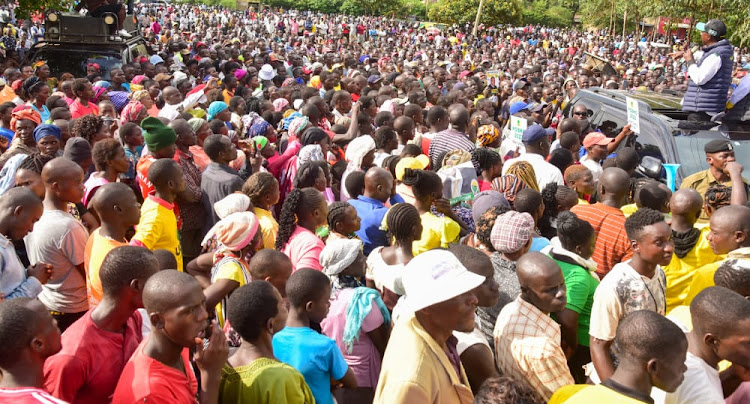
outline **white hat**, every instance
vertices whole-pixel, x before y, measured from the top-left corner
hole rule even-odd
[[[448,300],[472,290],[480,285],[485,281],[485,277],[468,271],[452,253],[446,250],[431,250],[418,255],[407,264],[402,275],[402,281],[406,294],[409,309],[415,312],[425,308]]]
[[[270,64],[264,64],[261,68],[258,74],[259,78],[263,80],[269,81],[273,79],[276,75],[276,74],[273,68]]]
[[[164,63],[164,62],[163,58],[158,55],[154,55],[150,57],[149,62],[154,65],[156,65],[160,63]]]

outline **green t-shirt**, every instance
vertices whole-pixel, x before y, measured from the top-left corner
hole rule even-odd
[[[277,403],[298,404],[313,404],[315,400],[309,387],[300,373],[292,367],[284,363],[268,358],[258,358],[248,365],[234,368],[226,363],[222,370],[219,394],[219,402],[226,403],[249,404]]]
[[[567,303],[566,308],[578,313],[578,344],[588,347],[590,345],[589,340],[589,332],[590,320],[595,290],[600,282],[584,268],[578,265],[555,259],[554,260],[560,267],[563,273],[567,291]]]

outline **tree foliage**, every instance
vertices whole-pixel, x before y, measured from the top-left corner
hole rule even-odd
[[[562,27],[569,26],[573,21],[573,12],[560,1],[540,0],[534,0],[524,5],[523,14],[523,22],[529,24],[536,24],[555,27]]]
[[[460,24],[473,23],[475,19],[480,0],[440,0],[438,3],[430,6],[428,12],[428,18],[432,21],[451,24],[455,23]],[[508,24],[521,25],[523,21],[521,1],[517,0],[484,0],[480,22],[485,25]]]

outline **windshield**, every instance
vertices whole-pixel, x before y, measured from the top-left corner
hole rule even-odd
[[[115,53],[99,53],[88,51],[77,51],[53,49],[45,49],[36,54],[34,60],[43,60],[50,66],[51,72],[51,76],[58,77],[63,73],[67,72],[72,74],[76,77],[86,77],[86,66],[90,63],[95,63],[99,65],[102,80],[110,79],[110,70],[122,66],[122,59],[120,55]]]

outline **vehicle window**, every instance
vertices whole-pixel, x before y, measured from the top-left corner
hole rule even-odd
[[[575,105],[582,104],[586,106],[589,112],[589,117],[593,116],[600,110],[601,104],[591,99],[586,99],[580,98],[574,102],[576,103],[568,103],[563,110],[563,116],[567,118],[571,117],[572,115],[573,108]]]
[[[696,172],[707,169],[708,165],[705,160],[704,146],[707,142],[721,137],[717,136],[677,136],[674,137],[680,158],[680,168],[683,178]],[[733,141],[736,160],[745,167],[750,167],[750,141]]]
[[[86,66],[90,63],[95,63],[99,65],[102,79],[109,79],[109,73],[111,69],[122,66],[121,56],[116,54],[109,54],[75,51],[65,51],[54,49],[46,49],[41,51],[35,56],[35,60],[43,60],[47,62],[51,70],[51,76],[58,77],[63,73],[68,72],[72,74],[76,77],[86,77]]]
[[[647,121],[642,120],[641,125],[641,133],[631,135],[621,143],[618,149],[624,147],[634,147],[640,158],[647,156],[651,156],[657,158],[663,162],[667,162],[661,151],[655,138],[656,134]],[[616,109],[608,105],[602,105],[599,113],[592,117],[591,123],[593,127],[608,136],[614,138],[622,129],[627,123],[626,112],[623,110]]]

